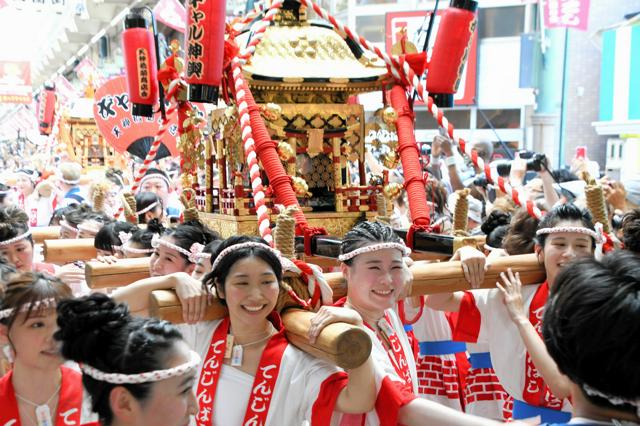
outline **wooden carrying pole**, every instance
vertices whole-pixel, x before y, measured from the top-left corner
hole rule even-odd
[[[448,262],[428,263],[416,263],[410,269],[413,275],[413,282],[411,292],[412,296],[458,291],[470,289],[470,285],[465,279],[460,261],[452,261]],[[521,281],[525,285],[542,283],[546,277],[544,266],[539,263],[535,254],[525,254],[492,259],[485,273],[481,288],[495,288],[501,272],[506,272],[509,267],[515,272],[519,272]],[[340,272],[324,274],[333,291],[334,301],[346,295],[346,284]]]
[[[315,313],[298,309],[288,309],[282,313],[282,317],[288,340],[300,349],[319,358],[323,359],[345,369],[355,368],[365,362],[371,352],[372,344],[369,336],[363,329],[346,323],[337,323],[331,324],[324,328],[314,344],[310,344],[308,338],[308,331],[310,327],[310,322]],[[174,291],[166,290],[155,290],[150,294],[149,315],[177,323],[183,323],[181,307],[177,302],[177,298]],[[216,299],[209,307],[203,320],[213,320],[220,319],[227,314],[226,308]]]
[[[93,289],[100,288],[107,288],[120,287],[134,282],[149,277],[149,257],[142,258],[120,259],[115,263],[111,264],[95,261],[90,261],[85,264],[85,278],[88,286]]]
[[[94,246],[94,238],[88,238],[84,239],[61,239],[45,240],[43,246],[44,262],[61,265],[77,261],[87,261],[96,258],[97,252]]]
[[[54,240],[59,238],[60,234],[60,226],[43,226],[41,227],[35,227],[31,228],[32,238],[35,244],[42,244],[46,240]]]

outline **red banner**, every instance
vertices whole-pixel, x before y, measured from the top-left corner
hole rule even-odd
[[[544,12],[545,14],[545,25],[549,28],[574,28],[585,31],[588,29],[589,0],[545,0]]]
[[[153,12],[157,20],[177,31],[184,33],[186,32],[187,20],[186,8],[177,0],[160,0],[154,8]]]
[[[30,62],[24,61],[0,61],[0,103],[12,103],[27,104],[31,103],[32,99],[31,74],[30,69]]]

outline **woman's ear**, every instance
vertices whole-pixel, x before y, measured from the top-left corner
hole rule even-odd
[[[220,282],[218,278],[216,278],[214,282],[214,287],[216,291],[217,295],[219,299],[225,299],[224,287]]]
[[[187,274],[191,275],[195,269],[196,268],[196,264],[191,262],[187,261],[187,265],[185,271]]]
[[[3,324],[0,324],[0,345],[6,345],[10,343],[9,341],[8,332],[8,326]]]
[[[116,386],[110,391],[109,398],[109,403],[115,419],[117,419],[118,423],[127,424],[135,424],[138,417],[139,404],[135,397],[123,386]]]
[[[340,265],[340,269],[346,283],[347,282],[348,284],[350,273],[350,271],[351,267],[344,263],[341,263]]]
[[[542,246],[538,244],[535,244],[534,246],[534,250],[539,264],[542,265],[544,264],[544,252]]]

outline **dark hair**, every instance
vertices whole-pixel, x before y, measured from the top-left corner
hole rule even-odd
[[[0,183],[0,192],[3,192],[1,193],[0,194],[0,204],[3,203],[8,194],[8,191],[10,191],[10,187],[4,184],[5,183]]]
[[[183,338],[176,327],[167,321],[131,316],[126,304],[118,304],[104,294],[95,293],[81,298],[64,301],[59,304],[57,321],[59,329],[53,337],[62,342],[61,352],[66,359],[85,364],[107,373],[133,374],[165,369],[175,343]],[[110,408],[109,397],[112,389],[122,385],[137,399],[142,401],[149,396],[153,383],[118,385],[96,380],[85,374],[82,379],[85,388],[91,397],[93,411],[97,413],[102,424],[109,426],[113,420],[113,413]]]
[[[9,240],[23,234],[29,230],[29,216],[22,210],[16,206],[8,206],[0,209],[0,242]],[[33,244],[32,236],[28,236],[27,240]]]
[[[640,209],[634,209],[625,214],[622,221],[622,231],[623,235],[622,239],[625,249],[632,251],[636,253],[640,253]]]
[[[561,222],[565,221],[580,222],[585,227],[592,230],[595,230],[591,215],[588,210],[579,207],[571,203],[565,203],[557,206],[551,210],[543,217],[538,226],[538,229],[548,228],[552,228],[556,226]],[[541,234],[534,239],[543,248],[547,237],[547,234]],[[595,247],[595,240],[592,236],[592,248]]]
[[[127,222],[117,221],[103,226],[94,237],[94,247],[97,249],[112,252],[110,253],[115,253],[113,246],[121,246],[123,243],[119,236],[120,232],[135,234],[140,229],[135,225]]]
[[[439,181],[435,179],[428,179],[425,185],[425,188],[427,200],[433,203],[436,213],[440,214],[444,214],[447,203],[447,192],[443,184]]]
[[[105,172],[105,178],[117,185],[118,187],[123,188],[124,186],[124,174],[122,170],[113,168],[111,167],[112,168],[108,168]]]
[[[14,309],[13,313],[8,317],[0,320],[0,322],[10,328],[19,313],[19,308],[26,304],[30,304],[25,320],[30,318],[32,313],[36,313],[34,306],[35,302],[39,302],[51,298],[58,302],[72,297],[72,293],[69,287],[59,279],[50,275],[36,272],[24,272],[11,276],[5,286],[4,295],[0,303],[0,310],[9,309]]]
[[[69,206],[58,208],[54,211],[50,219],[49,224],[50,226],[59,225],[60,221],[64,219],[66,215],[76,209],[78,205],[74,204]]]
[[[502,241],[502,248],[510,255],[526,254],[534,252],[535,238],[536,231],[538,228],[539,221],[537,218],[530,216],[526,210],[521,208],[513,215],[507,232]]]
[[[157,234],[160,236],[164,233],[165,229],[158,219],[152,219],[147,225],[146,229],[139,229],[134,233],[128,243],[134,243],[138,245],[142,249],[151,249],[152,245],[151,243],[154,235]]]
[[[392,228],[379,222],[373,222],[365,221],[358,224],[345,234],[340,247],[340,253],[345,254],[362,247],[376,243],[389,242],[403,243],[402,239],[394,232]],[[353,258],[343,262],[350,266],[354,260]]]
[[[590,257],[580,258],[563,267],[557,277],[544,311],[542,332],[547,349],[561,372],[582,389],[587,385],[605,394],[623,399],[636,400],[640,397],[640,301],[640,256],[624,251],[614,251],[598,261]],[[596,405],[635,413],[636,408],[629,405],[613,405],[604,398],[585,394],[586,399]]]
[[[161,198],[153,192],[140,192],[135,195],[136,207],[137,211],[140,211],[144,209],[157,202],[159,207],[163,207]],[[138,223],[146,223],[145,216],[146,212],[138,215]]]
[[[572,181],[579,180],[579,177],[568,169],[560,168],[562,169],[558,169],[551,171],[551,174],[554,179],[557,183],[560,183]]]
[[[232,266],[239,260],[249,257],[256,257],[262,260],[270,266],[274,273],[279,283],[282,282],[283,274],[282,266],[278,257],[273,251],[269,249],[268,243],[262,238],[250,236],[233,236],[220,243],[211,259],[213,264],[220,253],[227,248],[240,243],[252,242],[264,244],[266,248],[256,247],[248,247],[235,250],[230,252],[223,257],[213,270],[204,276],[203,281],[204,285],[216,289],[218,295],[224,292],[225,281]],[[221,303],[226,305],[225,299],[220,298]]]
[[[494,209],[485,219],[480,228],[486,236],[486,244],[491,247],[498,248],[502,248],[503,240],[508,231],[511,218],[511,214],[500,210]]]
[[[64,214],[64,220],[71,226],[75,228],[91,214],[92,210],[90,206],[84,203],[73,206],[74,208],[70,210]]]
[[[19,271],[11,264],[8,261],[4,256],[0,256],[0,294],[1,296],[4,290],[4,286],[14,274]]]
[[[205,245],[216,239],[220,239],[219,235],[198,221],[190,221],[180,224],[174,228],[170,228],[165,231],[164,236],[169,236],[173,238],[176,245],[188,251],[194,243]],[[188,257],[181,253],[180,254],[184,259],[188,260]]]
[[[207,244],[206,244],[202,251],[203,253],[207,253],[211,255],[213,259],[213,254],[217,251],[218,247],[222,244],[223,240],[214,240]]]

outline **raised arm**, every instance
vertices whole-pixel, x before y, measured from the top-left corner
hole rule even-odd
[[[507,309],[512,320],[517,327],[520,335],[534,364],[542,376],[545,382],[555,397],[562,399],[566,398],[570,396],[570,380],[560,372],[555,361],[551,358],[541,337],[531,323],[524,308],[524,304],[521,289],[521,283],[518,272],[514,275],[510,268],[506,274],[501,273],[502,283],[497,284],[504,297],[504,302]]]

